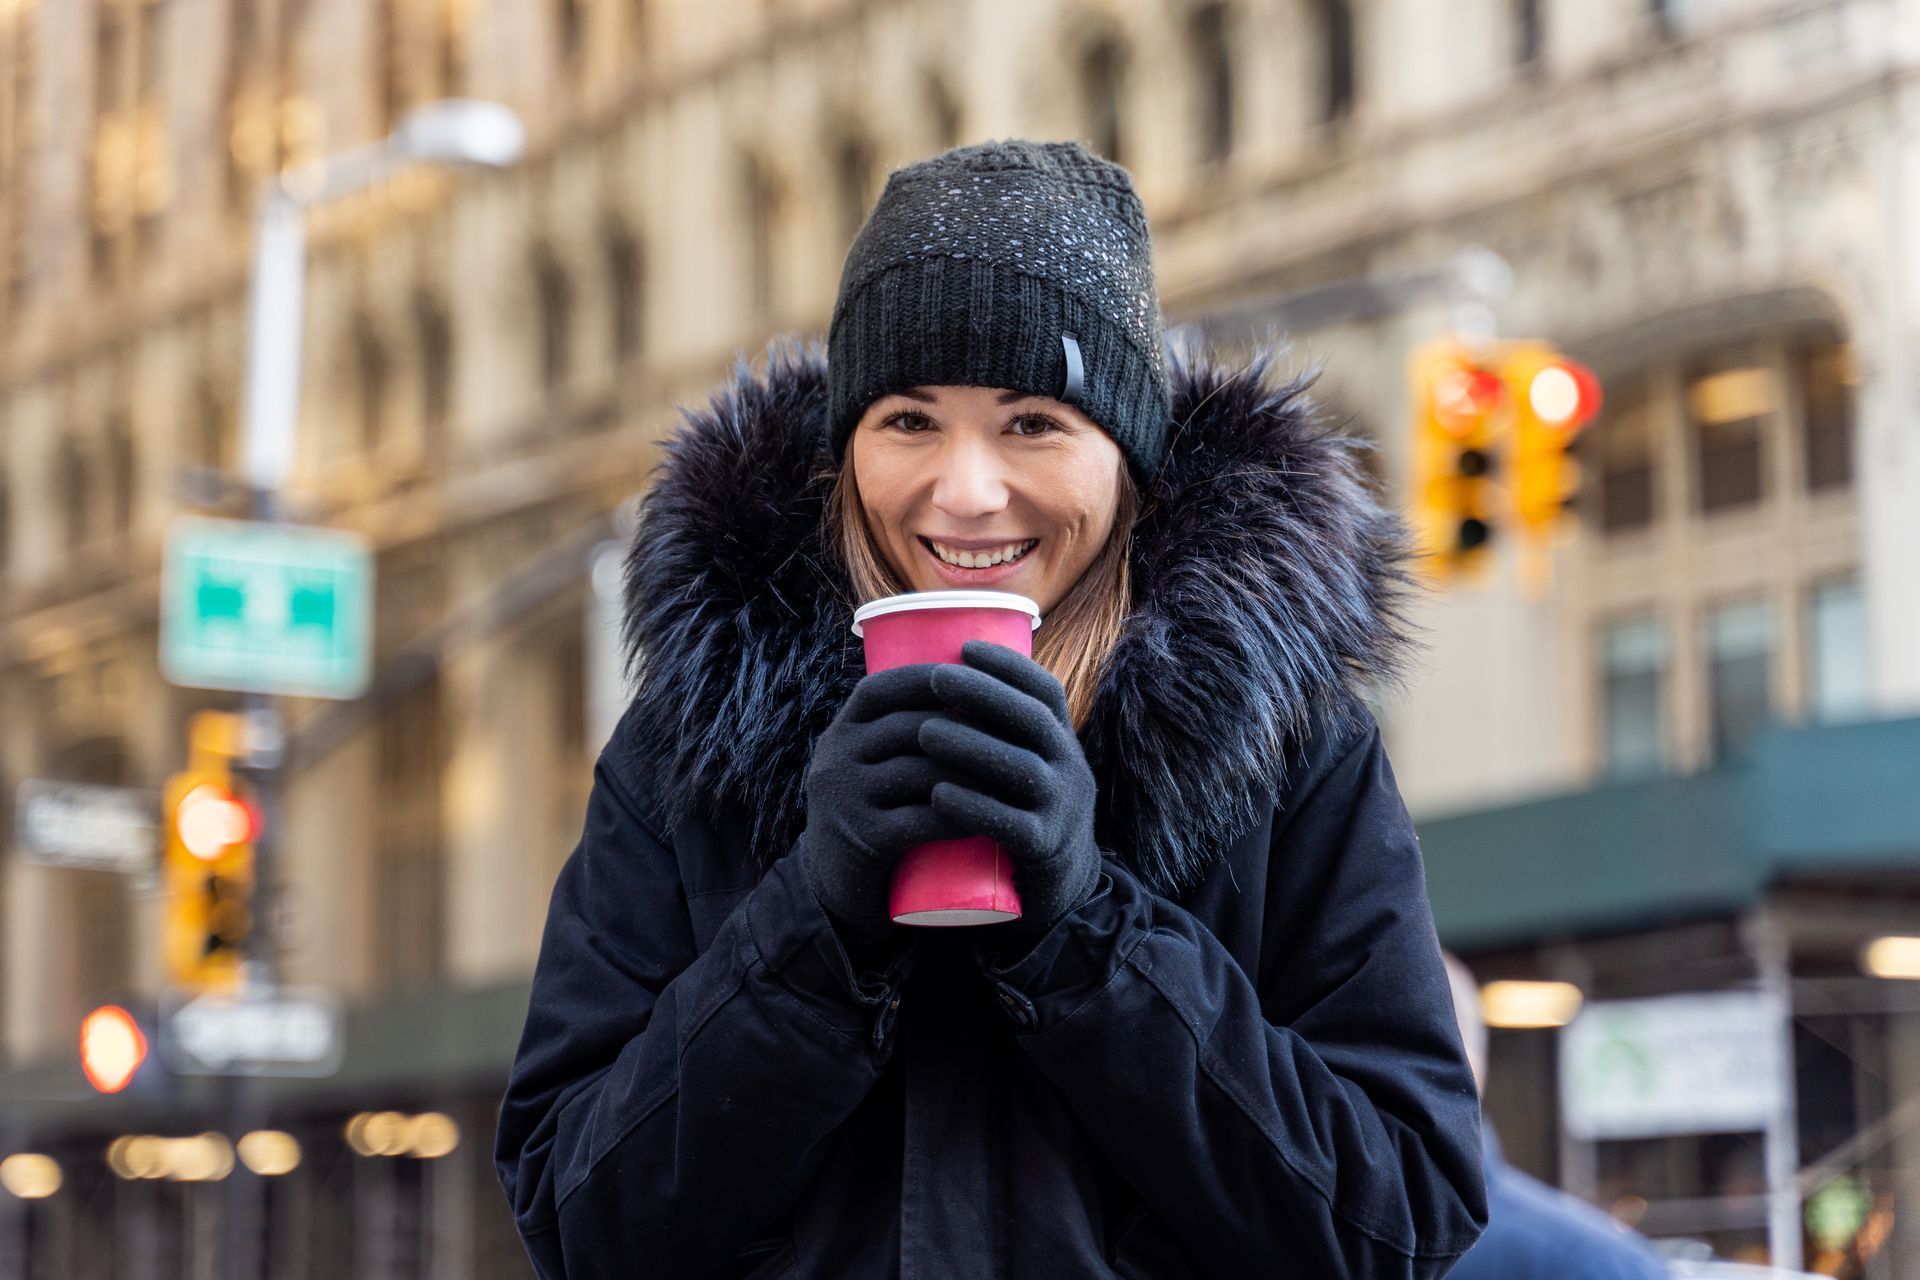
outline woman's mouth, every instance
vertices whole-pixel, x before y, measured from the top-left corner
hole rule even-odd
[[[943,578],[951,582],[986,582],[995,581],[1011,575],[1039,542],[1036,538],[973,550],[950,546],[923,536],[917,539]]]

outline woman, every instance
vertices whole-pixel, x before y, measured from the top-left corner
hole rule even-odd
[[[1163,349],[1145,219],[1126,172],[1071,144],[994,143],[960,149],[895,173],[847,259],[824,365],[816,351],[781,351],[683,423],[648,497],[632,553],[628,628],[639,691],[601,758],[582,840],[558,880],[497,1142],[498,1165],[523,1238],[544,1277],[1438,1277],[1485,1222],[1474,1084],[1460,1047],[1409,821],[1359,687],[1394,674],[1405,649],[1401,527],[1371,499],[1344,441],[1315,425],[1296,388],[1269,388],[1265,360],[1233,373]],[[1044,610],[1034,658],[975,643],[962,663],[864,675],[850,608],[881,594],[960,585],[1023,592]],[[1015,860],[1022,921],[959,929],[897,928],[885,916],[887,876],[906,846],[954,834],[992,834]]]

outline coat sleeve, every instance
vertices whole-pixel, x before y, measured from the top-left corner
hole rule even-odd
[[[858,974],[792,855],[779,860],[728,917],[707,949],[696,956],[677,860],[620,774],[612,744],[596,768],[583,835],[560,874],[552,896],[523,1033],[499,1117],[494,1157],[520,1233],[541,1278],[692,1276],[718,1272],[739,1247],[790,1213],[824,1157],[831,1137],[870,1090],[892,1052],[892,1010],[909,953],[900,953],[884,973]]]
[[[1021,1032],[1016,1040],[1071,1104],[1093,1141],[1139,1193],[1181,1249],[1213,1275],[1271,1274],[1280,1260],[1303,1275],[1361,1278],[1438,1277],[1470,1246],[1486,1222],[1476,1091],[1460,1042],[1426,894],[1417,838],[1393,780],[1377,726],[1361,707],[1362,727],[1322,747],[1293,778],[1275,820],[1266,898],[1265,981],[1257,985],[1205,925],[1108,858],[1100,891],[1012,966],[980,963]]]

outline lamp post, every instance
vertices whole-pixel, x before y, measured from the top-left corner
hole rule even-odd
[[[307,213],[312,206],[364,189],[416,164],[500,168],[513,164],[524,150],[525,132],[517,116],[503,105],[476,100],[450,99],[427,104],[406,115],[386,138],[325,157],[269,179],[257,207],[250,282],[244,413],[244,469],[254,521],[273,522],[281,518],[281,490],[293,466],[299,406]],[[276,982],[273,904],[279,823],[278,785],[285,735],[272,694],[249,691],[243,701],[248,726],[246,766],[263,819],[255,847],[256,906],[247,955],[246,986],[272,988]],[[237,1164],[229,1178],[223,1271],[230,1280],[250,1280],[262,1270],[256,1263],[261,1186],[243,1164]],[[235,1140],[264,1120],[264,1098],[257,1078],[229,1078],[229,1120]]]
[[[499,104],[454,98],[428,104],[405,116],[388,137],[295,168],[268,182],[258,209],[250,288],[245,420],[244,470],[258,506],[262,495],[275,495],[291,470],[300,390],[300,360],[307,210],[312,206],[371,186],[418,163],[499,168],[515,163],[524,148],[524,130],[514,112]]]

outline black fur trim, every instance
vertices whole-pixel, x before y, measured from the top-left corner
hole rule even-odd
[[[1319,711],[1341,733],[1370,686],[1399,680],[1416,639],[1407,617],[1409,545],[1403,522],[1377,502],[1353,453],[1366,447],[1322,421],[1305,393],[1309,379],[1274,380],[1274,350],[1229,368],[1177,335],[1168,345],[1174,402],[1165,461],[1144,497],[1132,553],[1133,606],[1082,736],[1101,788],[1100,843],[1161,893],[1190,887],[1278,794],[1289,744]],[[846,576],[823,536],[822,515],[833,477],[825,445],[826,362],[819,344],[782,341],[770,347],[764,376],[741,360],[704,410],[688,411],[665,447],[629,556],[625,639],[640,721],[652,731],[664,821],[744,806],[762,863],[785,854],[804,822],[802,779],[813,745],[863,670]]]

